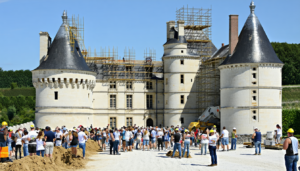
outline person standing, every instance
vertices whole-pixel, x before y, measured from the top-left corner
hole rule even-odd
[[[4,121],[3,123],[2,121],[2,126],[0,130],[0,153],[4,151],[2,148],[3,147],[7,147],[7,142],[6,144],[7,139],[7,135],[8,131],[6,127],[7,127],[7,123]],[[1,162],[5,162],[6,160],[6,158],[1,158]]]
[[[152,150],[156,149],[156,135],[157,133],[155,129],[153,128],[152,127],[151,135],[151,139],[150,150],[152,147]]]
[[[254,142],[255,146],[255,154],[253,155],[261,155],[261,132],[259,132],[257,126],[254,130],[255,132],[253,133],[252,138]],[[257,149],[259,149],[259,153],[257,153]]]
[[[282,134],[282,130],[279,124],[277,124],[276,127],[277,128],[276,133],[276,138],[275,142],[276,144],[280,144]]]
[[[164,136],[165,150],[169,149],[169,145],[170,137],[169,130],[165,130],[164,135]]]
[[[184,144],[184,148],[182,156],[183,158],[185,154],[186,149],[187,151],[187,159],[189,155],[190,140],[191,136],[191,133],[190,135],[188,129],[186,129],[184,135],[183,133]]]
[[[156,138],[157,136],[158,146],[158,151],[160,151],[160,146],[162,151],[163,149],[163,137],[164,135],[162,130],[161,129],[161,128],[156,129],[158,130],[157,134]]]
[[[19,157],[20,155],[19,159],[21,159],[21,152],[22,142],[22,138],[21,134],[19,130],[17,130],[15,134],[16,136],[15,141],[16,147],[15,154],[15,158],[17,161],[17,154],[19,150]]]
[[[31,131],[28,133],[29,141],[28,147],[29,155],[31,156],[36,155],[36,144],[37,146],[36,141],[36,139],[38,135],[36,132],[34,125],[31,125],[30,127]]]
[[[46,142],[45,149],[45,153],[46,157],[48,157],[52,158],[53,148],[54,148],[55,136],[54,132],[51,131],[50,127],[47,126],[46,129],[44,137],[45,137]]]
[[[231,139],[232,137],[231,142],[231,150],[236,150],[237,136],[236,132],[236,128],[234,127],[232,132],[232,136]]]
[[[148,130],[146,128],[143,134],[143,150],[144,152],[145,148],[146,145],[146,150],[147,148],[149,152],[149,136],[150,134]]]
[[[83,159],[85,159],[85,150],[86,144],[87,136],[83,130],[85,128],[80,128],[80,132],[78,134],[79,148],[81,148],[83,151]]]
[[[57,128],[56,131],[55,137],[56,141],[55,142],[55,146],[61,146],[62,144],[62,135],[63,137],[61,130],[60,132],[60,128]]]
[[[36,155],[44,157],[45,149],[44,147],[46,143],[45,144],[45,140],[43,136],[43,132],[41,130],[38,134],[38,135],[36,139]]]
[[[72,130],[72,134],[70,136],[69,134],[70,145],[72,153],[72,157],[75,158],[77,157],[77,147],[79,142],[78,141],[78,132],[77,134],[76,130]]]
[[[174,145],[172,159],[174,157],[176,149],[178,149],[179,153],[179,159],[181,159],[181,145],[180,140],[181,136],[179,132],[178,133],[179,129],[177,128],[175,129],[174,140]]]
[[[108,138],[110,146],[109,147],[110,155],[112,155],[112,152],[114,148],[114,145],[115,139],[113,135],[113,130],[110,130],[109,138]]]
[[[216,143],[218,139],[219,138],[215,135],[215,131],[214,130],[210,130],[210,132],[208,128],[206,131],[208,139],[209,139],[209,148],[211,159],[211,165],[207,165],[210,166],[217,166],[217,158],[216,147]],[[209,137],[209,133],[211,134]]]
[[[286,138],[283,144],[283,149],[286,150],[285,158],[285,162],[286,170],[289,171],[297,171],[297,163],[299,159],[298,154],[298,139],[294,137],[294,131],[291,127],[287,132],[288,138]]]
[[[122,127],[121,132],[122,130],[121,134],[122,138],[122,143],[123,151],[124,153],[127,147],[125,134],[126,134],[127,129],[126,127],[124,131],[124,127],[123,129]]]
[[[204,155],[206,155],[207,151],[207,147],[209,142],[207,134],[203,134],[200,136],[201,140],[201,146],[200,144],[201,150],[201,155],[203,155],[203,151],[204,151]]]
[[[30,139],[28,135],[28,131],[26,130],[24,130],[24,136],[22,137],[23,147],[23,156],[25,157],[29,155],[28,150],[28,144]]]
[[[223,139],[221,139],[223,151],[225,151],[225,146],[227,146],[227,151],[229,151],[229,144],[228,146],[229,142],[229,132],[227,131],[225,126],[224,125],[221,137]]]
[[[114,138],[113,146],[114,148],[114,155],[121,155],[119,152],[119,145],[120,137],[121,139],[120,133],[116,127],[115,130],[111,136],[115,137]]]
[[[141,146],[140,143],[141,145],[142,133],[140,129],[139,128],[138,131],[136,134],[136,148],[138,151],[138,147],[139,145],[141,150]]]

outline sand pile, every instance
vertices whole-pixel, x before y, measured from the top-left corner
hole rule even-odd
[[[44,158],[39,156],[28,156],[23,158],[19,160],[16,160],[12,163],[8,163],[0,164],[0,170],[7,171],[20,171],[18,170],[27,171],[54,171],[70,169],[72,170],[76,169],[83,168],[87,162],[87,160],[83,160],[82,157],[82,149],[78,148],[77,149],[77,158],[73,158],[72,156],[71,149],[66,149],[62,147],[55,147],[53,153],[53,159],[52,159],[45,157]],[[91,140],[88,140],[86,144],[86,157],[98,151],[99,151],[99,147],[97,143]]]
[[[166,156],[170,156],[170,158],[173,154],[173,151],[172,150],[170,151],[166,154]],[[179,157],[179,152],[177,151],[175,151],[175,153],[174,157]],[[186,151],[184,157],[187,158],[187,152]],[[189,153],[189,157],[188,158],[192,158],[190,154]]]

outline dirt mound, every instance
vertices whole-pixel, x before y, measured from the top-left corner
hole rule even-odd
[[[35,156],[28,156],[23,158],[19,160],[16,160],[12,163],[8,163],[0,164],[0,170],[9,171],[20,171],[18,170],[27,171],[56,171],[68,169],[74,170],[73,169],[85,168],[84,167],[87,162],[87,160],[82,159],[82,149],[78,148],[77,149],[77,157],[75,158],[72,157],[71,149],[66,149],[62,147],[55,147],[53,153],[53,159],[51,159],[47,157]],[[98,151],[100,151],[99,147],[97,143],[91,140],[88,140],[86,144],[86,157]]]
[[[166,154],[166,156],[170,156],[170,158],[173,154],[173,151],[172,150],[170,151]],[[174,157],[179,157],[179,152],[177,151],[175,151],[175,153]],[[185,158],[187,158],[187,153],[186,151],[184,157]],[[189,157],[188,158],[192,158],[190,154],[189,153]]]

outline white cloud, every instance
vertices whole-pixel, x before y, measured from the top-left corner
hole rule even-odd
[[[9,1],[11,0],[0,0],[0,3],[3,3]]]

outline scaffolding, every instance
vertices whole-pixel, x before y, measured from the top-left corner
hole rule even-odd
[[[197,54],[204,58],[209,58],[212,54],[212,50],[213,46],[211,41],[212,37],[211,31],[212,21],[211,12],[212,14],[212,9],[194,8],[188,8],[188,6],[176,10],[176,20],[181,20],[185,21],[184,31],[186,39],[188,43],[187,47],[189,52],[195,54]]]

